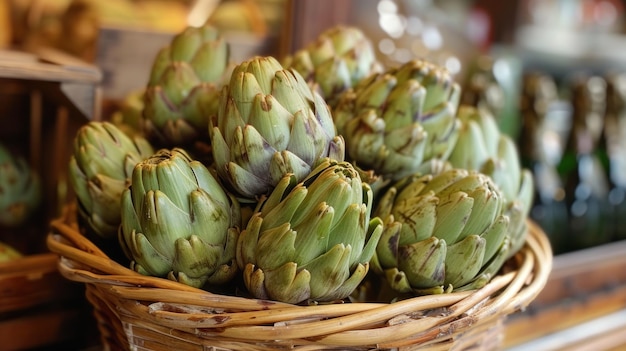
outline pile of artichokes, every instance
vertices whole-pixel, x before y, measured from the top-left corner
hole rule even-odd
[[[200,28],[188,28],[157,55],[143,96],[141,132],[126,134],[110,122],[90,122],[77,133],[70,169],[72,184],[76,192],[84,230],[119,244],[134,271],[209,290],[240,292],[252,297],[296,304],[334,301],[348,298],[370,277],[377,277],[399,295],[431,294],[479,288],[487,283],[525,242],[525,222],[531,200],[532,178],[520,165],[514,143],[497,129],[492,116],[470,106],[460,106],[460,87],[445,69],[419,58],[386,70],[376,59],[370,40],[358,28],[343,26],[325,31],[315,42],[281,61],[273,57],[254,57],[232,64],[228,44],[209,23]],[[198,141],[210,146],[210,160],[189,146]]]
[[[39,175],[28,163],[21,155],[17,155],[13,153],[4,145],[0,144],[0,226],[9,227],[18,227],[26,223],[38,209],[42,200],[42,193],[41,180]]]

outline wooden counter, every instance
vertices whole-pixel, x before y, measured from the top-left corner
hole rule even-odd
[[[626,241],[621,241],[580,251],[559,255],[554,258],[553,270],[546,286],[537,298],[525,311],[509,318],[506,329],[505,342],[507,349],[524,350],[592,350],[596,351],[626,349]]]

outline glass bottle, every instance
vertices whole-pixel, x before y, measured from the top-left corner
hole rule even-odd
[[[523,167],[530,169],[533,173],[535,180],[535,191],[534,202],[529,216],[538,223],[549,237],[555,253],[562,252],[567,231],[568,218],[564,188],[557,170],[557,164],[560,159],[562,150],[562,138],[557,128],[563,123],[556,123],[563,115],[563,108],[568,106],[559,103],[556,83],[552,77],[540,72],[529,72],[524,74],[520,104],[520,110],[522,122],[518,144]]]
[[[609,217],[607,223],[613,241],[622,240],[626,239],[626,73],[615,73],[607,76],[607,84],[606,111],[602,146],[607,168],[610,188],[608,196],[609,206]]]
[[[559,171],[565,182],[566,201],[570,218],[567,239],[568,252],[599,245],[609,241],[609,229],[607,225],[608,211],[608,182],[604,168],[600,159],[597,154],[599,141],[603,130],[603,123],[606,106],[606,81],[598,76],[583,77],[579,76],[574,79],[570,86],[572,108],[571,127],[565,152],[559,165]]]

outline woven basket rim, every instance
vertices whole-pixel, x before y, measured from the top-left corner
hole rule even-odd
[[[79,232],[77,225],[68,219],[67,210],[64,215],[52,221],[47,239],[48,248],[59,256],[58,269],[65,278],[94,288],[99,296],[127,323],[147,326],[157,333],[165,333],[195,344],[202,344],[204,339],[217,337],[234,342],[262,343],[273,340],[290,343],[343,346],[375,345],[382,348],[389,348],[451,340],[470,329],[485,328],[501,319],[526,307],[539,293],[545,285],[552,267],[552,252],[547,236],[533,220],[527,220],[528,232],[526,243],[520,251],[510,259],[515,261],[511,271],[497,275],[483,288],[471,291],[414,297],[392,303],[358,302],[304,306],[237,296],[215,294],[162,278],[144,276],[129,269],[108,258],[102,251]]]

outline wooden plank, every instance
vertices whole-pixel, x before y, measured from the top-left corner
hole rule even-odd
[[[626,332],[622,329],[614,329],[601,334],[599,334],[572,345],[568,345],[568,351],[608,350],[606,351],[615,350],[626,350]]]
[[[626,284],[626,254],[626,241],[621,241],[588,249],[556,256],[553,262],[553,268],[547,285],[533,303],[534,307],[540,308],[555,303],[560,303],[563,299],[582,298],[595,292]]]
[[[0,264],[0,319],[10,315],[15,315],[34,307],[40,307],[47,304],[57,304],[64,301],[72,301],[81,298],[84,292],[84,287],[62,277],[57,268],[58,256],[51,254],[45,254],[31,255],[12,261]]]
[[[13,50],[0,50],[0,79],[7,80],[18,80],[31,89],[44,89],[50,83],[55,83],[55,89],[60,91],[64,96],[63,102],[67,101],[87,119],[99,119],[99,102],[100,97],[99,84],[102,79],[102,73],[100,69],[77,58],[57,50],[49,48],[42,47],[33,52],[24,52]]]
[[[83,67],[67,66],[62,66],[50,63],[38,62],[6,60],[0,54],[0,77],[5,78],[11,78],[27,80],[63,82],[76,82],[97,83],[102,79],[99,70],[95,69],[88,70]]]
[[[42,132],[41,128],[43,115],[42,110],[42,96],[41,92],[37,90],[33,90],[30,95],[30,133],[29,137],[30,141],[30,164],[31,166],[37,174],[43,174],[43,170],[41,167],[41,159],[43,150],[41,145],[42,143]]]
[[[556,256],[553,263],[553,269],[545,288],[524,312],[511,316],[507,322],[507,326],[505,330],[505,344],[509,346],[515,345],[559,331],[563,330],[611,313],[626,308],[626,254],[626,242],[623,241]]]
[[[26,315],[16,318],[5,320],[0,320],[0,340],[2,340],[1,348],[4,350],[24,350],[53,345],[74,340],[84,340],[89,333],[88,329],[92,327],[93,321],[87,320],[89,316],[85,309],[71,308],[64,307],[32,314]]]
[[[25,256],[16,260],[0,263],[0,276],[12,274],[23,274],[21,273],[35,270],[40,271],[56,271],[57,269],[56,263],[58,259],[58,255],[51,253],[45,253],[43,254],[31,255]]]
[[[286,8],[286,25],[287,29],[284,33],[290,33],[281,38],[280,53],[281,57],[292,53],[296,50],[303,47],[308,43],[313,41],[322,31],[336,25],[348,23],[354,6],[359,6],[352,0],[288,0]]]
[[[507,351],[533,351],[537,350],[546,351],[610,351],[623,350],[626,345],[626,334],[624,331],[626,328],[626,309],[624,309],[584,323],[541,337],[513,347],[507,347]]]
[[[626,284],[622,287],[602,293],[598,293],[592,296],[588,296],[580,301],[576,300],[569,300],[565,299],[562,303],[547,307],[519,316],[512,316],[508,322],[505,331],[505,345],[510,346],[520,344],[535,339],[540,338],[551,333],[557,332],[606,315],[624,308],[626,308]]]

